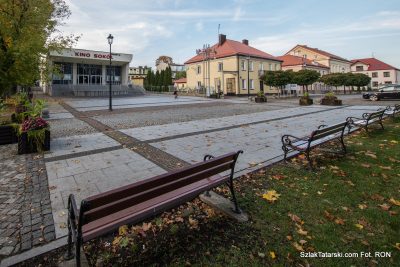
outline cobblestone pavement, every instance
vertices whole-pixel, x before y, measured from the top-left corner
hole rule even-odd
[[[55,239],[55,231],[51,208],[50,198],[47,175],[44,162],[41,156],[36,154],[24,155],[17,155],[17,145],[6,145],[0,147],[0,215],[1,219],[0,228],[0,258],[23,251],[30,249],[35,246],[48,242]]]

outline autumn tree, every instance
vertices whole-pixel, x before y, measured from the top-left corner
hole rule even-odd
[[[46,70],[46,68],[39,69],[41,64],[51,50],[59,50],[73,45],[79,38],[72,36],[64,36],[57,28],[69,17],[71,13],[66,3],[62,0],[1,0],[0,10],[0,95],[11,93],[13,88],[17,85],[31,85],[40,78],[40,71]]]

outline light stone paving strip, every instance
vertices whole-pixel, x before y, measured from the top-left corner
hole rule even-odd
[[[92,134],[78,136],[72,136],[57,138],[51,140],[51,151],[45,154],[46,159],[50,158],[55,157],[77,153],[85,152],[112,147],[120,145],[118,142],[105,135],[102,133],[96,133]]]
[[[239,150],[243,150],[244,154],[239,157],[236,172],[240,171],[282,155],[281,142],[281,136],[286,133],[301,137],[310,134],[311,131],[321,124],[335,124],[343,121],[349,116],[361,116],[361,113],[377,109],[369,107],[366,110],[361,107],[347,107],[347,108],[331,110],[321,113],[308,114],[300,117],[284,119],[270,122],[239,127],[232,129],[206,133],[179,138],[171,138],[165,141],[157,142],[150,142],[150,144],[168,153],[192,163],[201,161],[200,155],[208,154],[219,155]],[[154,127],[152,131],[157,131]],[[164,128],[159,131],[164,132]]]
[[[64,236],[67,232],[66,226],[67,206],[67,201],[69,194],[74,193],[78,206],[81,200],[90,196],[132,183],[138,181],[152,177],[166,172],[166,171],[137,154],[128,149],[121,149],[113,151],[51,162],[46,163],[49,181],[50,195],[57,238]]]

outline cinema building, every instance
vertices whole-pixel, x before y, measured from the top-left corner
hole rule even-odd
[[[132,95],[136,89],[130,85],[129,76],[129,65],[132,59],[132,54],[112,53],[112,63],[110,68],[110,57],[109,52],[94,51],[78,49],[65,49],[60,52],[51,52],[48,59],[51,67],[52,72],[47,82],[43,84],[44,92],[54,96],[108,96],[109,88],[111,82],[113,95]]]

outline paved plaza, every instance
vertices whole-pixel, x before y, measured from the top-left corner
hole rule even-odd
[[[235,98],[216,100],[192,97],[181,97],[176,100],[171,96],[156,95],[136,98],[114,98],[114,112],[108,112],[108,99],[57,99],[49,102],[51,133],[52,133],[51,150],[43,155],[16,156],[15,145],[3,146],[1,150],[1,196],[0,215],[2,219],[0,233],[0,252],[2,256],[28,249],[34,246],[67,235],[67,201],[69,194],[74,194],[79,202],[86,197],[201,161],[205,154],[219,155],[238,150],[245,151],[239,158],[236,170],[236,177],[282,159],[281,136],[287,133],[298,136],[307,135],[320,124],[333,124],[343,121],[349,116],[361,116],[362,113],[372,111],[392,103],[361,101],[359,95],[344,96],[344,105],[339,107],[330,107],[318,105],[299,107],[296,99],[271,100],[267,103],[261,104],[249,103],[247,99]]]

